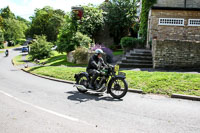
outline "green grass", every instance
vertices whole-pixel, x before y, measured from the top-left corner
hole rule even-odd
[[[0,53],[4,53],[4,51],[0,51]]]
[[[66,54],[62,54],[55,51],[54,50],[52,57],[41,60],[40,59],[40,63],[46,62],[45,63],[45,65],[56,66],[63,66],[61,65],[68,66],[76,66],[85,67],[88,65],[86,64],[77,64],[69,62],[67,62],[67,58]]]
[[[114,56],[119,55],[123,55],[123,50],[116,50],[118,51],[114,51],[113,54]]]
[[[142,72],[128,71],[124,71],[127,75],[127,79],[130,88],[138,89],[142,89],[145,93],[150,93],[159,94],[170,95],[173,93],[184,94],[189,95],[193,95],[200,96],[200,74],[188,74],[184,73],[168,72]]]
[[[81,71],[86,71],[86,68],[75,67],[71,67],[57,66],[49,66],[45,67],[39,67],[27,68],[26,70],[30,71],[29,72],[41,75],[48,76],[56,78],[65,80],[74,81],[75,79],[74,80],[74,75],[75,73],[79,73]]]
[[[22,55],[19,55],[15,57],[14,56],[13,61],[15,65],[21,65],[26,63],[24,61],[23,63],[22,56]]]
[[[146,93],[152,93],[157,94],[170,95],[173,93],[183,94],[188,95],[193,95],[200,96],[200,74],[190,74],[171,72],[153,72],[133,71],[122,71],[127,74],[127,78],[126,79],[129,85],[129,88],[137,89],[141,89]],[[27,70],[30,72],[38,74],[52,77],[65,80],[69,80],[74,81],[74,74],[77,73],[81,71],[85,71],[85,68],[75,67],[56,67],[50,66],[48,67],[40,67],[28,68]]]

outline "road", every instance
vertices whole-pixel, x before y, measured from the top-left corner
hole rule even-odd
[[[53,81],[41,78],[25,73],[18,68],[12,65],[11,60],[16,55],[21,54],[20,51],[11,50],[9,57],[4,57],[4,54],[0,54],[0,133],[71,133],[170,133],[200,133],[200,102],[196,101],[183,100],[179,99],[172,99],[164,96],[152,95],[146,95],[129,93],[121,100],[113,99],[109,94],[96,94],[91,92],[84,94],[79,93],[72,85]]]

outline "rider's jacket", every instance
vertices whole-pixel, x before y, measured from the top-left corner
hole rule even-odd
[[[87,68],[87,70],[92,69],[96,69],[97,71],[98,67],[98,66],[99,61],[102,65],[102,66],[106,66],[105,65],[103,58],[98,58],[98,57],[95,53],[91,58],[90,56],[89,62]]]

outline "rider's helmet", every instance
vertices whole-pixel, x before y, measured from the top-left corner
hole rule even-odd
[[[95,52],[98,56],[98,54],[103,54],[104,53],[103,50],[100,49],[96,49]]]

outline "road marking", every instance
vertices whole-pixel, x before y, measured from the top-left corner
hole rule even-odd
[[[7,93],[1,90],[0,89],[0,93],[2,93],[2,94],[7,96],[15,100],[24,104],[26,104],[35,108],[49,113],[57,116],[63,118],[76,122],[79,122],[87,125],[94,126],[84,121],[82,121],[76,118],[69,116],[58,113],[54,111],[49,110],[38,106],[36,105],[34,105],[25,101],[22,100]]]

